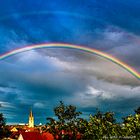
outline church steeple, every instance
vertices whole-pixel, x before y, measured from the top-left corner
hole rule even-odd
[[[29,117],[33,117],[32,109],[31,108]]]
[[[30,111],[29,118],[29,122],[28,126],[30,127],[34,127],[34,117],[32,112],[32,108]]]

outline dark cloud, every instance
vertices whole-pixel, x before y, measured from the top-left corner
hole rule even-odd
[[[11,57],[1,61],[1,67],[0,72],[2,76],[0,82],[8,86],[3,88],[3,93],[1,97],[3,101],[7,101],[13,105],[17,109],[13,112],[13,115],[19,114],[21,108],[25,112],[24,116],[25,118],[21,120],[26,121],[26,117],[28,113],[28,109],[32,106],[35,111],[36,118],[36,122],[39,123],[41,116],[37,116],[41,111],[44,112],[49,109],[48,113],[45,117],[53,114],[51,110],[56,104],[58,101],[63,100],[67,103],[74,104],[78,106],[82,110],[82,105],[85,109],[84,115],[86,118],[88,114],[91,113],[90,109],[94,111],[96,107],[102,108],[108,102],[114,111],[119,109],[120,107],[115,104],[112,100],[114,97],[117,101],[122,95],[123,99],[121,102],[126,101],[125,97],[129,96],[127,92],[133,93],[132,98],[138,96],[138,81],[130,74],[115,64],[99,57],[91,54],[72,50],[71,51],[66,49],[56,50],[49,49],[44,52],[42,48],[42,50],[25,52]],[[46,122],[42,113],[42,121]],[[3,112],[6,114],[10,111],[7,110]],[[108,108],[104,108],[104,110],[110,109],[108,105]],[[19,119],[24,117],[19,115]],[[13,120],[11,117],[9,121]],[[20,119],[16,121],[21,122]],[[62,57],[61,54],[65,54]],[[112,73],[108,73],[109,70]]]

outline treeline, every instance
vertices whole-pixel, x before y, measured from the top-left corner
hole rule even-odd
[[[88,120],[79,117],[79,115],[83,113],[77,112],[76,107],[72,105],[66,105],[61,101],[60,100],[60,104],[54,108],[54,112],[58,119],[56,120],[52,118],[47,118],[48,122],[44,131],[48,131],[54,135],[55,139],[72,140],[84,140],[113,139],[117,140],[118,139],[140,139],[140,107],[136,110],[134,115],[130,115],[126,117],[124,117],[122,123],[117,123],[113,112],[107,112],[103,113],[99,111],[97,111],[94,115],[90,115]]]

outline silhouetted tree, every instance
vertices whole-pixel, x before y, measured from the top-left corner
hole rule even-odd
[[[66,121],[70,121],[70,122],[75,120],[81,113],[82,112],[77,112],[76,109],[76,107],[72,105],[66,105],[61,101],[60,100],[60,104],[54,108],[54,112],[55,114],[58,118],[61,123],[65,123]]]
[[[0,113],[0,138],[3,138],[5,135],[5,131],[6,133],[5,129],[6,131],[5,126],[5,119],[2,113]]]
[[[5,119],[2,113],[0,113],[0,128],[4,127],[5,125]]]

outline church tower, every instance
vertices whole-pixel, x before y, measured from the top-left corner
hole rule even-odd
[[[32,128],[31,127],[33,128],[34,126],[34,119],[33,114],[31,109],[30,111],[29,118],[29,122],[28,127]]]

